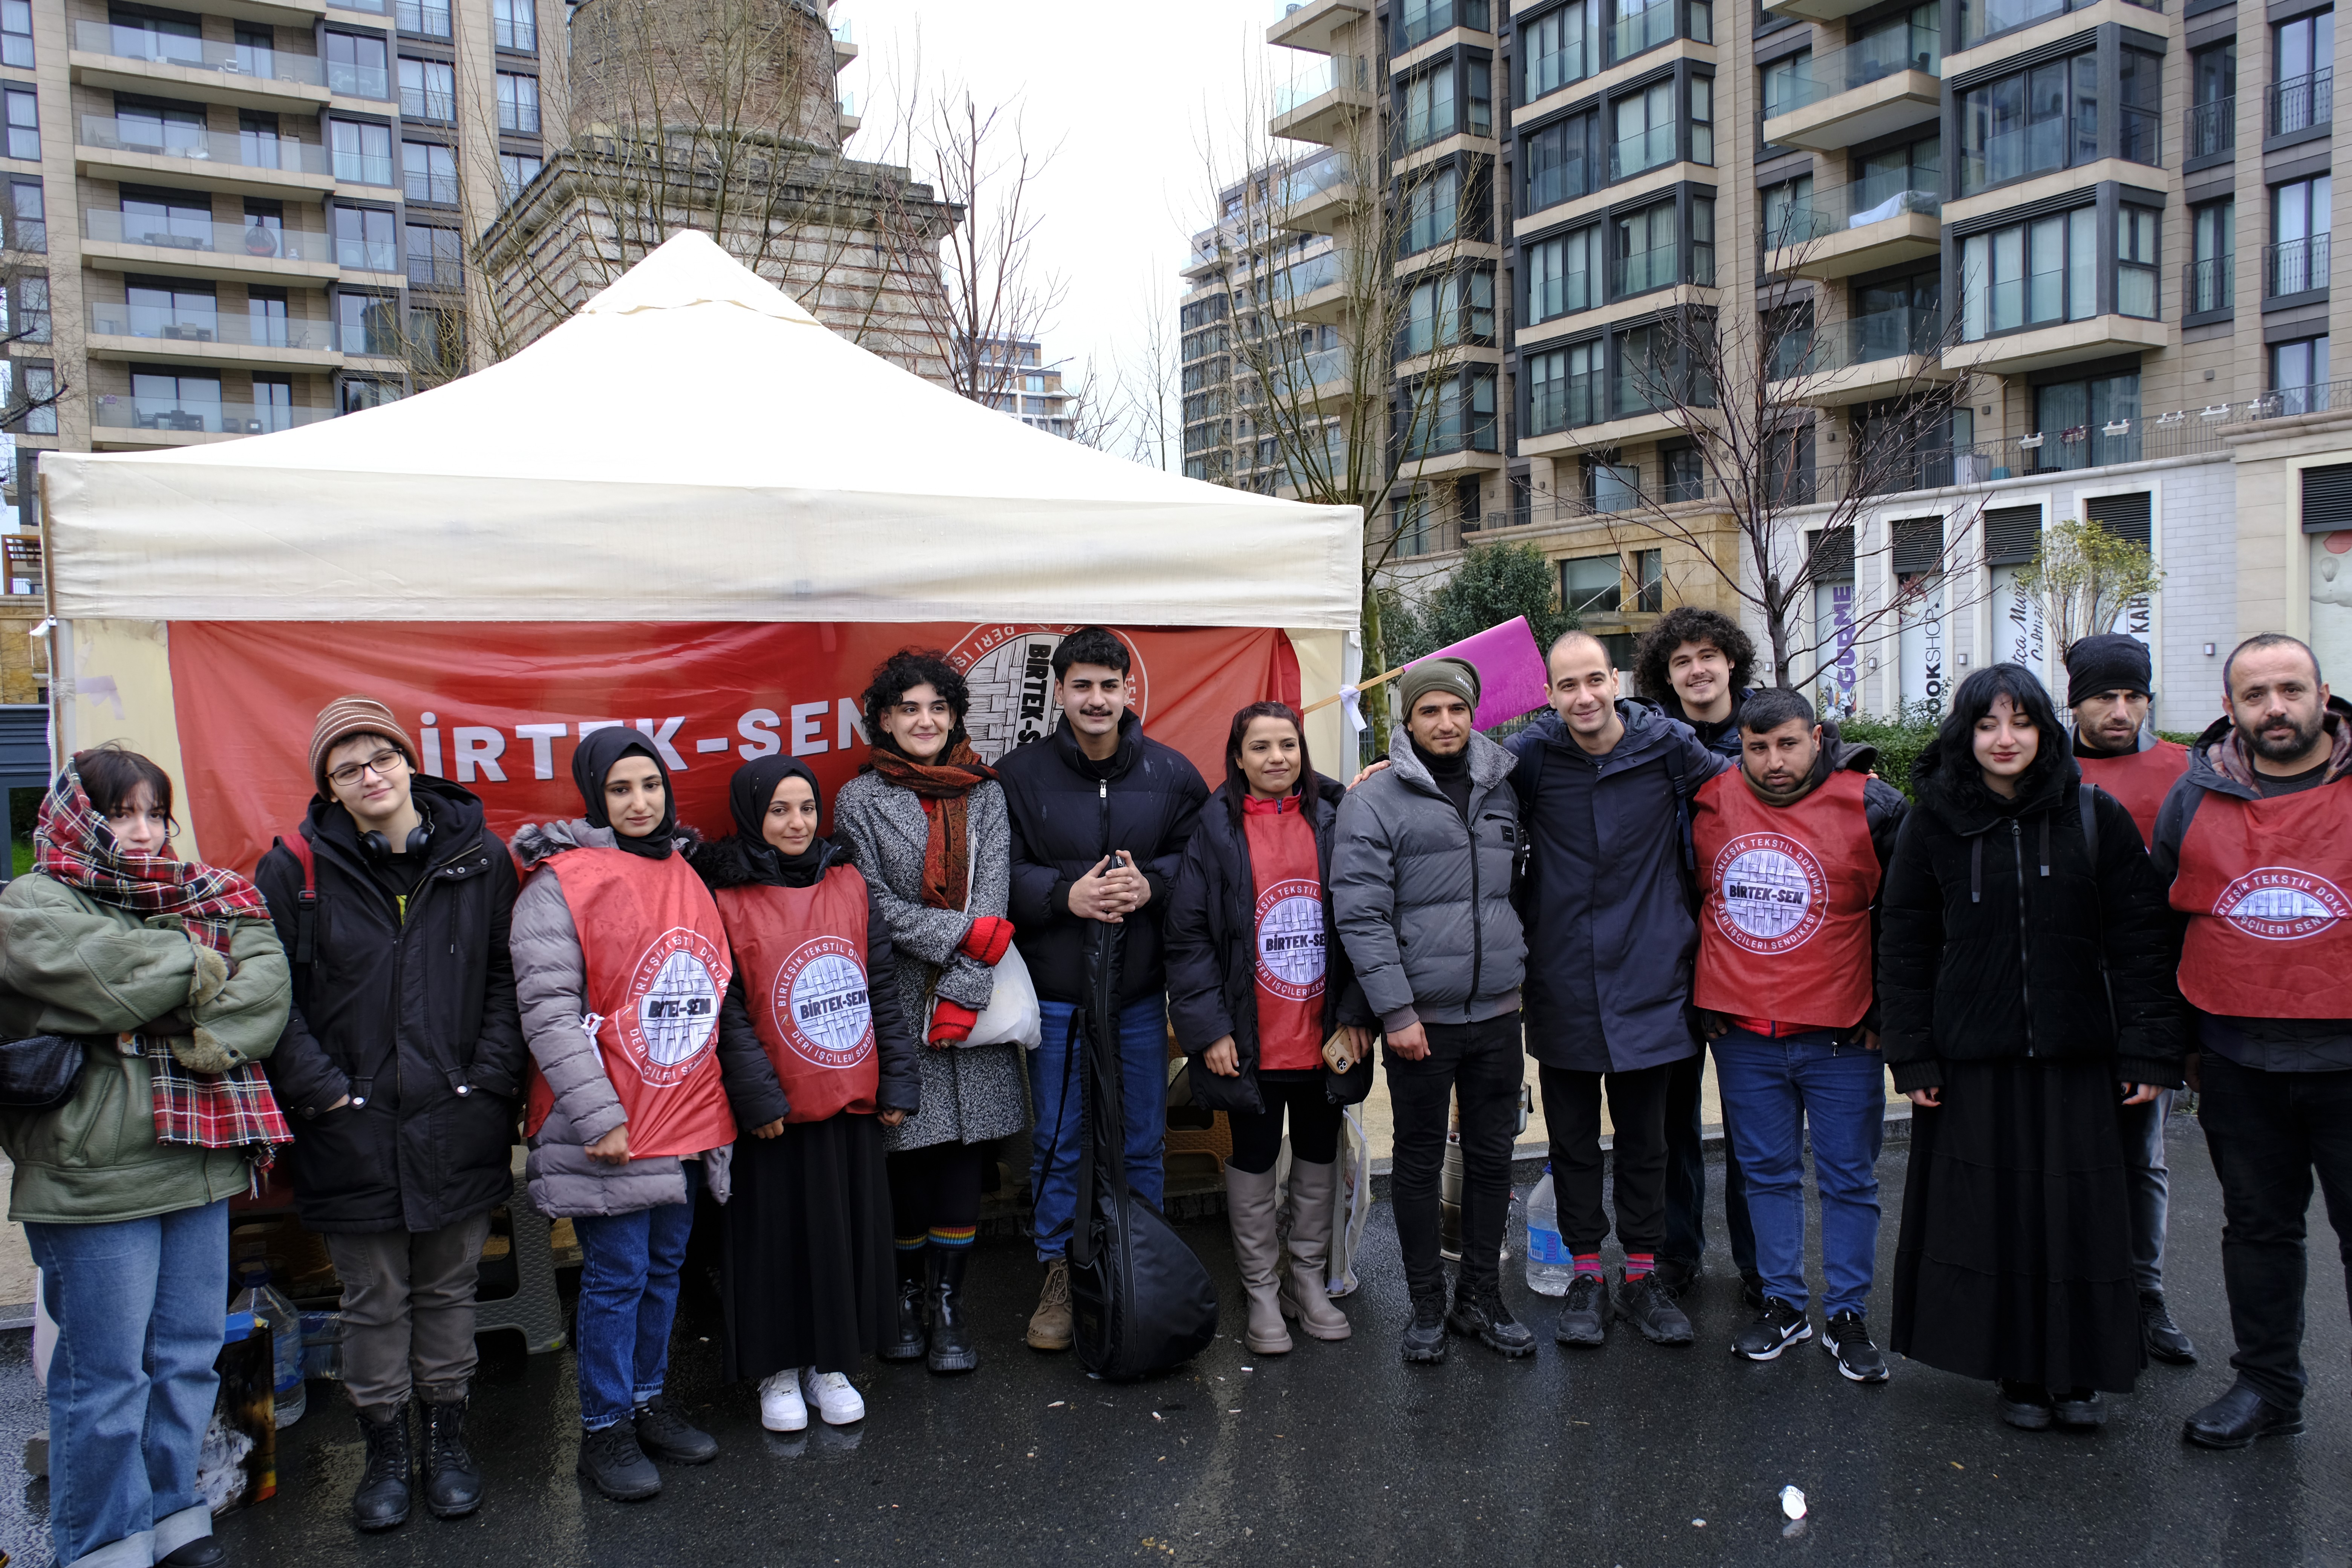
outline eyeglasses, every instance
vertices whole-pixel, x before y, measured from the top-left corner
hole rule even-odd
[[[329,780],[337,786],[348,786],[358,782],[363,773],[372,772],[380,777],[390,778],[405,766],[405,758],[395,749],[388,747],[374,753],[361,763],[346,764],[329,773]]]

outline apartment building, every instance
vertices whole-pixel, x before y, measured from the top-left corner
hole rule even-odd
[[[2279,0],[2256,15],[2241,0],[1312,0],[1281,5],[1267,39],[1309,59],[1269,129],[1312,144],[1369,113],[1382,124],[1348,151],[1391,181],[1420,157],[1453,164],[1462,227],[1493,235],[1496,409],[1493,457],[1437,485],[1412,486],[1412,569],[1442,572],[1466,542],[1529,538],[1559,562],[1563,599],[1624,651],[1657,612],[1680,601],[1738,605],[1699,553],[1738,559],[1730,534],[1711,535],[1709,482],[1675,414],[1654,405],[1656,358],[1679,311],[1723,311],[1814,346],[1773,390],[1802,431],[1782,479],[1799,528],[1839,518],[1852,531],[1811,542],[1853,564],[1818,591],[1819,652],[1796,675],[1848,711],[1937,699],[1968,667],[2007,657],[2048,668],[2045,635],[2012,580],[2052,523],[2079,518],[2147,541],[2168,578],[2124,623],[2151,643],[2167,724],[2192,728],[2214,711],[2220,658],[2241,634],[2273,627],[2308,636],[2337,668],[2352,665],[2352,399],[2330,376],[2334,24],[2326,0]],[[1633,512],[1638,498],[1677,508],[1682,537],[1662,537]],[[1901,440],[1903,472],[1854,458]],[[1927,386],[1941,387],[1932,431],[1915,417]],[[1183,309],[1213,310],[1197,287]]]
[[[982,391],[979,400],[1032,427],[1066,439],[1076,436],[1076,395],[1065,390],[1065,372],[1045,361],[1041,342],[1029,339],[986,339],[981,342],[971,380],[974,389]]]

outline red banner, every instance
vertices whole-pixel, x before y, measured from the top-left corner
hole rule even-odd
[[[526,822],[580,816],[583,806],[570,776],[571,750],[583,733],[617,723],[641,731],[672,770],[681,819],[709,834],[728,831],[727,781],[741,762],[782,752],[806,758],[830,792],[855,774],[866,754],[858,700],[877,664],[898,647],[941,648],[965,675],[973,693],[969,724],[976,747],[990,759],[1057,722],[1049,658],[1067,627],[928,624],[690,623],[520,623],[517,624],[173,622],[170,652],[187,811],[205,860],[250,871],[274,837],[297,830],[313,790],[306,752],[317,711],[333,698],[356,691],[387,702],[418,744],[423,770],[461,784],[484,798],[491,827],[508,837]],[[1299,670],[1287,639],[1278,629],[1119,629],[1134,654],[1135,706],[1155,737],[1186,752],[1214,786],[1233,712],[1255,700],[1299,700]]]

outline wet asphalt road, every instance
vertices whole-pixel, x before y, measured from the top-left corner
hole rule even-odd
[[[726,1446],[710,1467],[669,1470],[661,1498],[627,1508],[602,1500],[574,1477],[576,1405],[568,1354],[530,1358],[493,1338],[477,1391],[474,1448],[487,1468],[491,1502],[477,1518],[360,1538],[345,1521],[360,1444],[330,1386],[312,1384],[311,1414],[281,1437],[278,1497],[220,1522],[234,1562],[251,1565],[897,1564],[1481,1564],[2352,1563],[2352,1394],[2344,1281],[2323,1221],[2309,1300],[2310,1436],[2229,1455],[2189,1449],[2177,1437],[2181,1416],[2226,1387],[2227,1319],[2219,1278],[2218,1192],[2193,1122],[2174,1122],[2171,1289],[2177,1316],[2210,1354],[2200,1369],[2151,1368],[2100,1435],[2020,1434],[1998,1424],[1987,1388],[1899,1361],[1890,1385],[1856,1388],[1810,1345],[1763,1366],[1735,1362],[1727,1344],[1742,1314],[1717,1231],[1690,1351],[1664,1351],[1619,1329],[1603,1350],[1570,1356],[1550,1342],[1551,1307],[1512,1275],[1511,1301],[1541,1335],[1537,1358],[1510,1363],[1459,1341],[1446,1366],[1406,1369],[1394,1353],[1404,1295],[1388,1211],[1373,1213],[1352,1342],[1255,1357],[1235,1340],[1239,1295],[1222,1225],[1186,1227],[1219,1278],[1229,1334],[1186,1369],[1139,1385],[1108,1386],[1020,1342],[1038,1275],[1023,1247],[992,1246],[973,1264],[983,1367],[960,1380],[872,1363],[859,1378],[869,1410],[863,1426],[783,1438],[761,1433],[750,1389],[719,1385],[716,1306],[690,1295],[679,1326],[670,1393]],[[0,1539],[24,1568],[46,1568],[45,1490],[15,1468],[24,1435],[39,1424],[23,1333],[0,1336]],[[1892,1259],[1905,1153],[1885,1155],[1882,1259]],[[1811,1504],[1801,1530],[1786,1525],[1776,1495],[1793,1481]]]

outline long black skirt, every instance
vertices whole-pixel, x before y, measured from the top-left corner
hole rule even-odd
[[[2131,1256],[2128,1189],[2117,1124],[2118,1083],[2111,1061],[1947,1061],[1942,1107],[1916,1110],[1893,1289],[1891,1349],[1933,1367],[1979,1380],[2005,1378],[2065,1394],[2085,1388],[2128,1393],[2145,1362]]]
[[[890,1202],[880,1128],[873,1115],[843,1112],[821,1122],[787,1124],[773,1140],[743,1135],[734,1146],[731,1196],[724,1207],[723,1291],[726,1322],[725,1375],[758,1381],[784,1369],[813,1365],[820,1371],[852,1372],[895,1325],[895,1270]]]

